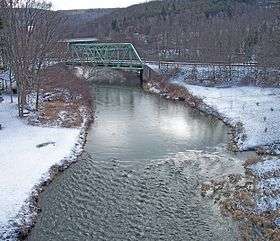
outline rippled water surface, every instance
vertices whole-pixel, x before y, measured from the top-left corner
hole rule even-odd
[[[131,87],[116,87],[96,86],[95,90],[97,114],[97,118],[89,133],[86,151],[77,164],[73,165],[54,181],[42,195],[42,213],[38,216],[38,221],[28,240],[39,241],[90,240],[119,241],[141,240],[154,241],[161,240],[172,241],[180,240],[184,241],[191,240],[201,241],[214,240],[237,240],[236,228],[230,221],[221,217],[210,200],[201,198],[198,185],[203,181],[229,173],[240,172],[241,161],[236,157],[226,152],[225,147],[227,140],[227,129],[222,123],[184,106],[144,93],[140,89]]]

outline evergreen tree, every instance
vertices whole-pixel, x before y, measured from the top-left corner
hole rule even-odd
[[[161,12],[161,16],[162,16],[165,22],[167,14],[167,13],[164,6],[163,5]]]
[[[119,32],[119,28],[117,19],[114,19],[111,24],[112,30],[118,32]]]
[[[172,7],[173,11],[175,12],[176,11],[176,7],[175,2],[173,2]]]

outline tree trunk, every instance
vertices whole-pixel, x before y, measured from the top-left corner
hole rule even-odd
[[[12,72],[10,67],[9,69],[9,81],[10,95],[10,100],[12,104],[13,102],[13,97],[12,82]]]
[[[35,108],[37,112],[39,108],[39,102],[40,88],[40,81],[38,77],[37,76],[37,80],[36,93],[36,101]]]

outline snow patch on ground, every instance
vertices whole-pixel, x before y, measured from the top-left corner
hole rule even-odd
[[[160,71],[159,66],[158,64],[146,63],[147,67],[148,67],[157,73],[161,73],[161,69]]]
[[[9,81],[9,71],[3,71],[5,72],[1,72],[0,75],[0,82],[1,80],[4,81]]]
[[[153,86],[151,86],[150,88],[149,86],[149,91],[156,94],[159,94],[161,91],[157,88]]]
[[[239,133],[239,137],[237,143],[238,147],[242,150],[253,148],[260,146],[272,144],[280,141],[280,89],[274,88],[244,87],[220,88],[199,86],[186,84],[186,83],[176,79],[170,83],[176,84],[185,88],[193,95],[203,100],[203,102],[217,112],[223,118],[225,122],[235,127],[240,122],[243,126],[243,133]]]
[[[276,197],[270,196],[263,196],[257,201],[256,210],[257,213],[261,213],[269,211],[275,211],[280,208],[280,195],[278,196],[274,196]]]
[[[9,86],[8,82],[9,84],[10,78],[9,71],[4,71],[0,72],[0,91],[2,87],[4,89],[5,84],[6,82]],[[16,83],[15,83],[13,75],[11,76],[12,78],[12,88],[16,89],[14,88],[16,88]]]
[[[17,118],[17,109],[16,104],[10,104],[8,99],[5,95],[4,102],[0,103],[0,123],[2,126],[2,130],[0,130],[0,181],[0,240],[8,236],[11,228],[11,223],[20,222],[17,218],[22,209],[27,206],[27,201],[36,185],[49,178],[49,171],[50,167],[56,164],[60,164],[66,158],[70,158],[76,153],[80,151],[81,147],[77,142],[80,137],[81,129],[51,128],[45,128],[32,126],[28,125],[23,121]],[[41,148],[36,147],[38,144],[53,142],[55,145],[48,145]]]
[[[148,63],[147,66],[157,73],[162,74],[170,73],[171,70],[177,69],[175,76],[171,79],[190,84],[194,84],[204,86],[234,87],[239,86],[249,85],[256,86],[266,86],[266,81],[264,81],[265,78],[273,80],[270,86],[276,87],[280,87],[279,81],[275,81],[279,73],[278,69],[269,68],[265,70],[263,68],[249,65],[244,65],[240,64],[229,66],[225,66],[217,64],[187,64],[189,63],[168,65],[164,64],[161,65],[152,63]]]
[[[250,166],[249,168],[253,173],[254,174],[259,177],[264,177],[269,174],[277,172],[280,170],[280,159],[271,159],[260,162],[259,162],[255,164]]]
[[[276,158],[270,158],[256,163],[249,166],[248,165],[248,169],[258,178],[256,186],[258,191],[255,193],[256,205],[255,210],[257,213],[261,213],[269,211],[274,211],[280,208],[280,197],[279,193],[280,187],[280,159]]]
[[[273,193],[275,191],[280,190],[280,178],[278,177],[279,178],[275,177],[271,177],[273,178],[263,179],[260,181],[259,180],[258,186],[259,190],[261,190],[263,192],[269,192]]]

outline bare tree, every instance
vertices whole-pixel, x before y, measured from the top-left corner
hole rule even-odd
[[[3,17],[5,24],[1,34],[3,41],[4,49],[3,54],[4,60],[11,69],[17,83],[18,97],[18,106],[19,116],[23,117],[26,106],[26,98],[27,94],[34,90],[37,94],[36,107],[38,109],[40,85],[40,74],[43,68],[47,66],[48,61],[57,57],[61,49],[58,46],[61,35],[61,31],[59,30],[63,23],[62,19],[57,13],[50,11],[51,4],[44,1],[30,0],[1,0],[1,14]]]

